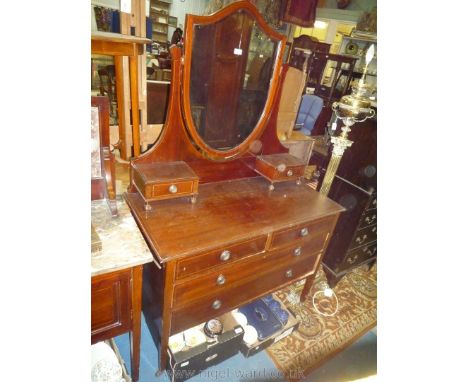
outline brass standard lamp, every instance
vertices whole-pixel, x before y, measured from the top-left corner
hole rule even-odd
[[[332,108],[338,119],[342,120],[344,125],[341,129],[341,135],[332,137],[331,140],[333,147],[332,155],[319,193],[321,193],[327,196],[335,175],[345,150],[354,143],[347,138],[348,134],[351,130],[351,126],[358,122],[362,122],[375,115],[375,110],[370,107],[371,102],[369,97],[371,90],[370,86],[364,82],[365,80],[368,66],[374,55],[374,43],[369,48],[366,54],[365,67],[361,78],[357,86],[352,86],[352,94],[343,96],[339,101],[333,103]]]

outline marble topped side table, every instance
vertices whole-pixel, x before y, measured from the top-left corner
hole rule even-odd
[[[131,344],[131,360],[132,378],[134,382],[138,381],[139,373],[141,322],[142,266],[146,263],[153,261],[153,257],[134,220],[126,203],[119,198],[116,205],[120,214],[116,217],[112,217],[105,200],[91,201],[91,222],[100,241],[101,248],[91,254],[91,344],[129,332]]]

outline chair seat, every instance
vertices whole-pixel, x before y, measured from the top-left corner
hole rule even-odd
[[[308,136],[311,135],[316,121],[322,110],[324,104],[323,99],[315,95],[306,95],[308,94],[302,96],[302,99],[298,114],[296,121],[296,125],[301,124],[304,126],[299,131]]]

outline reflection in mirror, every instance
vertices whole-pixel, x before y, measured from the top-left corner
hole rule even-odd
[[[215,23],[203,25],[194,25],[190,83],[190,102],[191,114],[198,133],[205,143],[213,149],[222,150],[229,150],[243,142],[255,128],[265,107],[278,46],[278,42],[271,39],[261,28],[247,11],[238,11]]]
[[[91,94],[94,95],[106,96],[109,98],[110,106],[110,125],[118,125],[117,106],[117,100],[115,87],[116,87],[114,58],[112,56],[108,56],[95,54],[91,54]]]

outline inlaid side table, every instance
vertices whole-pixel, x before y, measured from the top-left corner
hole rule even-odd
[[[119,213],[118,217],[112,217],[105,200],[96,200],[91,203],[92,225],[100,243],[91,256],[91,344],[129,332],[130,337],[132,381],[137,382],[139,377],[141,322],[142,267],[144,263],[152,262],[153,258],[125,202],[121,200],[116,201]]]

